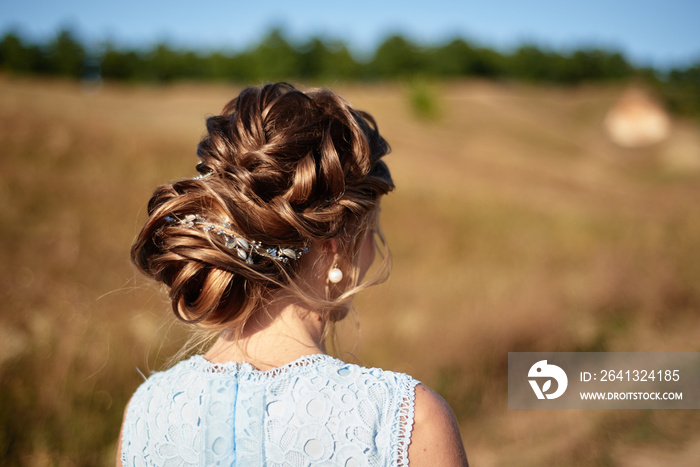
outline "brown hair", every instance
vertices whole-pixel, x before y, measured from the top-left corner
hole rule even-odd
[[[262,244],[298,248],[336,238],[342,257],[351,265],[368,230],[374,229],[379,198],[394,188],[387,166],[379,159],[389,152],[389,146],[379,133],[375,121],[369,114],[354,109],[335,93],[325,89],[302,92],[287,83],[276,83],[257,88],[247,88],[225,106],[221,114],[206,119],[207,134],[198,145],[198,172],[206,177],[180,180],[157,188],[148,205],[148,219],[131,249],[132,260],[143,273],[167,285],[174,313],[179,319],[213,331],[231,327],[239,332],[255,311],[261,309],[274,291],[282,289],[291,290],[323,311],[331,310],[358,289],[357,274],[353,274],[350,290],[333,298],[308,289],[299,276],[300,268],[312,267],[303,258],[285,263],[267,258],[249,265],[218,237],[202,229],[190,228],[171,220],[196,215],[215,222],[226,217],[232,230],[242,237]]]

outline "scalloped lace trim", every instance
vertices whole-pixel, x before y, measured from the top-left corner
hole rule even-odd
[[[419,382],[413,378],[407,377],[400,387],[400,392],[404,396],[400,404],[398,420],[398,427],[397,452],[395,461],[397,466],[404,467],[409,467],[408,450],[410,444],[415,412],[415,388]]]
[[[214,363],[209,361],[201,355],[196,355],[190,358],[187,362],[195,369],[209,373],[216,374],[244,374],[253,376],[257,378],[264,379],[274,378],[291,373],[297,373],[318,363],[334,360],[334,358],[326,354],[313,354],[303,356],[293,361],[278,367],[263,371],[256,368],[248,362],[236,362]]]

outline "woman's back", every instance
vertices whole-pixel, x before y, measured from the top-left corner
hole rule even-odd
[[[283,82],[244,90],[218,114],[207,119],[207,133],[197,147],[199,177],[181,179],[157,187],[148,204],[148,218],[132,247],[132,259],[140,271],[166,286],[175,317],[216,339],[204,357],[195,357],[153,376],[138,389],[126,413],[120,459],[125,465],[344,465],[408,465],[409,455],[412,465],[467,465],[454,415],[441,398],[406,375],[349,365],[325,355],[325,342],[335,324],[349,313],[355,293],[387,278],[391,259],[379,227],[379,200],[395,187],[383,158],[390,150],[371,115],[355,109],[329,89],[302,92]],[[366,277],[377,253],[383,261]]]
[[[247,363],[213,364],[200,355],[179,363],[167,371],[153,374],[136,392],[130,404],[125,421],[122,444],[122,465],[287,465],[291,466],[314,465],[362,466],[408,465],[408,450],[413,422],[415,380],[408,375],[348,364],[327,355],[319,354],[303,357],[281,367],[261,372]]]

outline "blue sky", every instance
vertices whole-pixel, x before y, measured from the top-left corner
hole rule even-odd
[[[161,40],[194,48],[207,47],[241,49],[256,41],[273,26],[281,26],[292,39],[300,40],[315,35],[345,40],[356,53],[367,53],[389,34],[399,32],[418,41],[435,43],[458,35],[484,45],[506,50],[524,42],[531,42],[558,49],[599,46],[620,50],[636,64],[649,64],[660,67],[681,66],[700,61],[700,0],[504,0],[500,1],[392,0],[321,1],[161,0],[121,0],[112,2],[75,0],[3,0],[0,4],[0,33],[15,30],[32,40],[41,40],[52,36],[60,27],[71,26],[83,40],[97,41],[107,39],[129,46],[148,45]]]

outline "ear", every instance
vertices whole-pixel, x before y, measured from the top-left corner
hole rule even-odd
[[[328,246],[333,254],[337,254],[338,252],[338,246],[337,242],[335,238],[331,238],[333,239],[328,240]]]
[[[335,238],[324,240],[324,241],[318,244],[318,253],[323,256],[330,258],[336,257],[340,251],[338,242]]]

